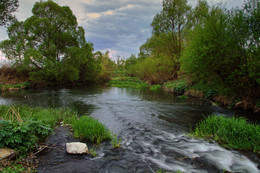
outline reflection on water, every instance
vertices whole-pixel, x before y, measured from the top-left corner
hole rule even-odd
[[[258,173],[257,164],[251,161],[244,156],[235,151],[230,151],[222,148],[215,143],[210,143],[202,140],[190,139],[183,134],[189,132],[190,129],[206,115],[213,113],[223,113],[227,116],[232,116],[233,112],[224,108],[210,106],[201,101],[193,99],[189,99],[185,101],[179,99],[168,93],[160,92],[152,92],[148,90],[95,87],[81,88],[57,88],[30,90],[24,90],[14,93],[2,93],[0,100],[0,104],[27,104],[32,106],[55,107],[69,107],[75,109],[81,114],[88,114],[105,124],[112,132],[117,134],[122,140],[122,148],[120,151],[112,150],[110,143],[105,143],[97,149],[98,157],[92,159],[87,156],[83,156],[77,157],[68,155],[64,152],[55,152],[47,154],[41,157],[42,162],[47,160],[49,164],[44,164],[39,168],[39,172],[145,172],[155,172],[160,169],[172,171],[180,170],[186,172],[221,172],[225,170],[232,172],[239,172]],[[64,147],[66,140],[72,140],[67,133],[69,131],[59,131],[53,140],[55,144]]]

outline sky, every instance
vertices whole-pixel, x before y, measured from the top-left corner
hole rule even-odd
[[[94,44],[94,50],[104,52],[108,50],[111,58],[116,59],[118,56],[127,58],[132,54],[138,55],[139,48],[151,35],[152,29],[150,25],[155,15],[162,10],[161,0],[72,0],[52,0],[61,6],[69,6],[78,20],[78,25],[84,27],[86,34],[86,39]],[[31,10],[35,2],[39,2],[41,0],[19,0],[19,8],[15,14],[20,21],[23,21],[32,15]],[[207,0],[209,4],[224,3],[229,8],[243,5],[243,0]],[[8,39],[6,28],[0,26],[0,41]],[[0,51],[0,65],[4,60],[4,56]],[[188,0],[189,4],[194,5],[196,4],[197,0]]]

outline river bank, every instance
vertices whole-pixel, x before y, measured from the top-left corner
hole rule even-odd
[[[0,146],[1,150],[0,157],[0,171],[7,172],[5,171],[18,172],[34,172],[37,167],[37,155],[45,149],[49,147],[49,145],[43,144],[48,137],[52,134],[54,129],[67,124],[67,128],[71,129],[71,133],[73,133],[74,137],[73,139],[78,138],[86,142],[93,144],[99,144],[104,141],[112,139],[112,134],[105,126],[94,119],[83,115],[79,118],[78,113],[67,108],[46,108],[22,106],[10,106],[0,105]],[[92,149],[87,152],[92,156]],[[54,130],[55,134],[57,130]]]
[[[214,88],[211,88],[207,86],[199,84],[189,84],[185,78],[180,78],[176,80],[163,83],[159,85],[158,84],[154,85],[149,84],[148,82],[142,81],[135,77],[116,77],[111,79],[108,83],[108,85],[114,87],[137,88],[148,88],[152,91],[160,91],[161,89],[167,92],[173,93],[182,97],[180,98],[185,98],[183,95],[190,97],[196,98],[210,102],[212,105],[225,107],[231,109],[237,109],[250,110],[256,113],[260,111],[260,99],[254,102],[250,101],[246,101],[250,99],[240,97],[231,93],[228,95],[224,95],[218,90]]]

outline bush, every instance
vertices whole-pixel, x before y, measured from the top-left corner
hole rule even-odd
[[[14,121],[0,120],[0,146],[6,146],[10,148],[13,148],[19,151],[20,154],[24,154],[30,149],[31,149],[38,144],[36,143],[44,139],[49,135],[52,133],[52,129],[48,126],[44,125],[42,122],[38,121],[32,121],[22,122]]]
[[[111,139],[111,132],[102,124],[99,121],[92,118],[88,116],[83,116],[79,118],[81,119],[76,119],[76,117],[75,116],[73,121],[72,119],[72,127],[74,131],[75,137],[77,137],[83,139],[89,140],[91,141],[99,144],[102,141]]]
[[[208,139],[209,138],[215,140],[219,142],[225,146],[237,149],[247,149],[252,150],[255,152],[259,152],[260,150],[260,126],[256,124],[252,124],[245,122],[247,121],[243,118],[236,118],[234,117],[230,118],[226,118],[222,116],[211,115],[206,118],[196,125],[196,130],[191,134],[196,137],[200,137]]]

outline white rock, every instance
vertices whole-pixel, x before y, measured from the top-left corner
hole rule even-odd
[[[15,154],[15,151],[6,147],[4,148],[0,148],[0,160],[2,160],[7,158]]]
[[[74,154],[85,154],[83,153],[89,154],[89,151],[86,144],[84,143],[77,142],[74,142],[70,143],[66,143],[66,149],[67,153]]]

